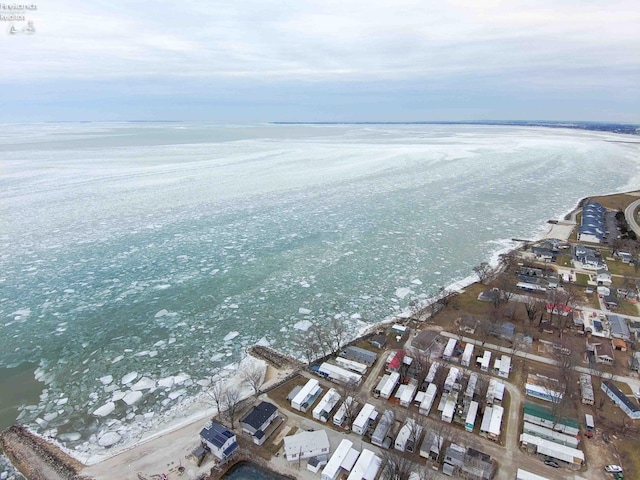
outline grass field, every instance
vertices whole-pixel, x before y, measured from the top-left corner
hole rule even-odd
[[[595,201],[598,202],[608,209],[617,210],[624,210],[629,204],[638,199],[639,192],[632,192],[636,194],[635,195],[627,193],[616,194],[610,195],[591,197],[591,201]]]

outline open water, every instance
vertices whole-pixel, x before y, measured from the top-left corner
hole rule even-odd
[[[12,394],[3,393],[2,425],[19,420],[82,455],[102,454],[159,429],[184,414],[185,407],[208,386],[210,378],[241,358],[245,347],[260,342],[296,355],[292,340],[309,326],[336,316],[346,319],[352,335],[432,295],[439,287],[468,280],[472,267],[513,245],[512,238],[531,238],[544,231],[546,219],[562,217],[583,196],[639,187],[639,144],[627,143],[633,137],[571,130],[490,126],[419,125],[356,125],[336,126],[280,125],[226,126],[195,124],[85,124],[4,125],[0,134],[0,392],[27,378]]]

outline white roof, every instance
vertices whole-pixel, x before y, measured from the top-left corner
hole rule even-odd
[[[413,398],[415,392],[417,388],[417,385],[413,384],[407,384],[400,397],[400,402],[403,403],[410,403]]]
[[[388,380],[390,376],[389,374],[385,374],[379,381],[375,389],[375,390],[380,391],[384,386]]]
[[[349,473],[355,464],[359,456],[360,452],[353,448],[351,448],[341,464],[341,467]]]
[[[407,328],[408,327],[404,326],[398,324],[394,324],[392,327],[392,329],[403,332],[406,332]]]
[[[401,375],[397,372],[392,372],[389,376],[388,380],[380,391],[380,395],[384,397],[389,397],[397,384]]]
[[[362,380],[362,376],[357,373],[350,371],[336,365],[331,364],[327,362],[323,362],[319,368],[319,372],[324,373],[331,377],[336,378],[347,381],[354,381],[358,383]]]
[[[455,399],[453,398],[449,398],[446,402],[442,413],[442,417],[451,418],[452,418],[455,411],[456,403],[457,403]]]
[[[303,456],[305,452],[314,451],[325,447],[329,452],[330,446],[327,434],[325,430],[318,430],[320,431],[303,432],[290,436],[284,437],[285,452],[287,457],[301,453]]]
[[[499,436],[500,434],[502,419],[504,411],[503,407],[499,406],[494,406],[492,412],[491,418],[489,426],[488,433]]]
[[[520,438],[521,442],[537,446],[537,450],[539,454],[544,455],[574,464],[576,458],[583,462],[584,462],[584,454],[581,450],[555,443],[551,441],[544,439],[525,433],[523,433]]]
[[[413,420],[414,419],[409,418],[402,427],[396,437],[395,442],[396,446],[400,445],[404,448],[413,431],[415,439],[419,438],[422,431],[422,427]]]
[[[469,408],[465,422],[467,424],[474,424],[476,418],[479,405],[477,401],[472,401],[470,404]]]
[[[425,396],[426,392],[422,391],[418,391],[415,396],[414,398],[414,402],[418,403],[418,404],[422,402]]]
[[[351,360],[339,356],[335,358],[335,362],[346,368],[362,374],[366,373],[368,367],[365,364]]]
[[[369,467],[374,463],[379,466],[380,462],[380,458],[375,455],[373,451],[367,449],[363,449],[356,463],[352,469],[350,474],[347,480],[362,480],[368,472]]]
[[[491,421],[493,409],[492,407],[486,407],[484,412],[483,419],[481,425],[481,431],[484,432],[488,432],[490,423]]]
[[[503,371],[508,372],[510,371],[511,363],[511,357],[506,355],[502,355],[501,357],[500,366],[500,370]]]
[[[327,464],[324,468],[322,472],[322,479],[325,480],[325,478],[332,480],[334,480],[338,473],[345,458],[348,454],[352,447],[353,443],[347,439],[343,439],[338,446]]]
[[[574,447],[578,447],[579,441],[577,437],[559,432],[546,427],[528,422],[525,421],[523,427],[524,432],[538,437],[547,439],[557,443]]]
[[[517,470],[516,480],[549,480],[548,478],[520,469]]]
[[[346,414],[347,407],[354,401],[353,397],[349,396],[348,396],[342,404],[334,415],[334,423],[337,420],[341,421]]]
[[[463,352],[462,359],[463,362],[470,362],[471,356],[472,358],[474,348],[474,344],[470,343],[467,343]]]
[[[313,410],[312,414],[314,418],[319,417],[323,411],[330,412],[337,403],[341,397],[335,389],[331,388],[322,398]]]
[[[428,387],[420,406],[421,409],[425,409],[432,404],[437,393],[437,387],[434,383],[430,383]]]
[[[318,380],[314,379],[309,379],[308,381],[291,401],[292,405],[295,404],[301,405],[319,386]]]
[[[457,341],[456,339],[452,338],[450,338],[444,350],[443,356],[451,356],[455,348]]]
[[[354,427],[358,426],[358,427],[362,428],[374,413],[375,409],[374,405],[366,403],[363,407],[354,421],[353,424]]]

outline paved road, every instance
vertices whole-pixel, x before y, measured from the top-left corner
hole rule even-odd
[[[635,210],[640,206],[640,198],[630,204],[625,210],[625,217],[630,228],[635,232],[638,237],[640,237],[640,226],[638,224],[634,215]]]

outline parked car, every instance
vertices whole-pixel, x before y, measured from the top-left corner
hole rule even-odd
[[[606,465],[605,467],[605,471],[609,473],[622,473],[623,471],[623,469],[618,465]]]
[[[560,466],[558,463],[552,460],[545,460],[544,463],[545,465],[550,466],[555,468],[559,468]]]

